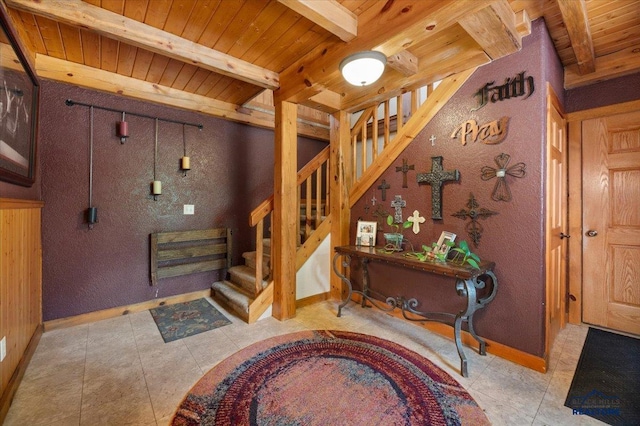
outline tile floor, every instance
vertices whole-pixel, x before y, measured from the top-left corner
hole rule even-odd
[[[9,425],[165,425],[169,423],[175,409],[189,389],[210,369],[224,358],[246,346],[269,337],[305,329],[337,329],[366,333],[397,342],[423,355],[448,372],[468,390],[495,425],[575,425],[603,424],[587,416],[573,416],[571,410],[563,406],[588,328],[569,324],[560,334],[552,351],[550,370],[547,374],[538,373],[489,354],[485,358],[467,348],[470,378],[463,378],[459,373],[459,359],[452,341],[373,309],[363,309],[352,303],[344,310],[341,318],[336,318],[336,302],[325,302],[299,309],[294,319],[282,323],[270,317],[250,326],[229,314],[214,302],[210,301],[232,320],[232,324],[204,333],[165,344],[149,312],[142,312],[93,323],[47,332],[43,336],[22,381],[4,424]]]

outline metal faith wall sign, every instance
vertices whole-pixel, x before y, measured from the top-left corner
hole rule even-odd
[[[482,226],[478,221],[478,219],[485,219],[491,216],[499,213],[480,207],[473,194],[471,192],[469,200],[467,203],[468,210],[463,209],[451,215],[463,220],[470,219],[470,221],[465,225],[465,229],[473,242],[475,247],[478,247],[482,234],[484,230]]]
[[[445,182],[454,181],[459,181],[460,177],[460,174],[458,170],[453,170],[445,171],[442,166],[443,156],[438,156],[436,157],[431,157],[432,161],[432,165],[431,172],[417,174],[417,181],[419,185],[427,184],[431,186],[432,212],[432,219],[442,219],[442,186]]]
[[[408,165],[408,162],[406,158],[403,158],[401,167],[397,166],[396,167],[396,172],[402,172],[403,174],[403,180],[402,187],[404,188],[408,188],[407,178],[407,174],[409,170],[415,170],[415,166],[413,165]]]
[[[482,144],[493,145],[503,142],[508,132],[509,117],[504,117],[479,126],[475,119],[468,120],[456,128],[451,135],[451,139],[455,139],[459,137],[460,141],[463,146],[467,144],[467,142],[476,142],[479,140]]]
[[[510,190],[506,180],[506,175],[512,176],[517,178],[521,178],[525,176],[526,165],[521,162],[509,167],[510,155],[502,153],[495,157],[494,160],[498,167],[497,169],[492,167],[486,166],[482,167],[481,172],[482,173],[481,178],[485,181],[489,180],[495,177],[497,179],[491,198],[496,201],[510,201],[512,198]]]
[[[531,96],[535,90],[534,80],[532,76],[526,76],[526,70],[513,77],[505,79],[505,84],[498,86],[494,86],[495,81],[487,83],[473,95],[478,98],[479,106],[470,110],[476,111],[486,106],[488,102],[494,103],[517,97],[525,96],[523,100]]]

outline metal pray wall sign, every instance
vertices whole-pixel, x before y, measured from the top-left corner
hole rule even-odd
[[[473,95],[479,99],[479,106],[470,110],[476,111],[487,105],[488,102],[494,103],[513,98],[524,96],[523,100],[531,96],[535,90],[534,80],[532,76],[526,76],[526,70],[511,78],[506,78],[504,84],[500,86],[494,86],[495,81],[487,83]]]
[[[459,137],[462,145],[466,145],[468,140],[472,142],[475,142],[479,140],[484,144],[493,145],[503,142],[508,132],[509,117],[505,117],[480,125],[473,119],[468,120],[456,128],[451,135],[451,139],[455,139]]]

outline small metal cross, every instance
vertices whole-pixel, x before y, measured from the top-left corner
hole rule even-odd
[[[469,200],[466,205],[470,209],[468,210],[463,209],[451,215],[463,220],[470,219],[472,220],[466,224],[465,229],[474,243],[474,247],[478,247],[483,231],[483,227],[478,221],[479,217],[483,219],[499,213],[483,208],[479,208],[479,204],[471,192]]]
[[[381,190],[382,192],[382,201],[386,201],[386,190],[390,188],[390,185],[383,179],[381,183],[377,188]]]
[[[395,210],[394,217],[394,222],[397,223],[403,223],[402,214],[402,210],[406,205],[406,201],[401,199],[403,198],[399,195],[396,195],[394,201],[391,202],[391,208],[392,206]]]
[[[458,181],[460,177],[459,171],[457,170],[444,171],[442,164],[443,156],[438,156],[436,157],[432,157],[432,165],[431,172],[427,173],[421,173],[417,175],[417,180],[418,184],[426,184],[431,185],[432,199],[432,219],[442,219],[442,185],[448,181]]]
[[[409,170],[414,170],[416,166],[412,165],[408,165],[408,162],[406,158],[403,158],[403,163],[401,167],[396,166],[396,172],[402,172],[403,174],[403,182],[402,187],[404,188],[408,188],[407,179],[407,174]]]
[[[429,137],[429,141],[430,141],[432,146],[436,146],[435,145],[436,136],[435,135],[431,135],[430,139]]]
[[[374,195],[371,200],[372,205],[375,206],[377,201],[377,200],[375,196],[376,195]]]

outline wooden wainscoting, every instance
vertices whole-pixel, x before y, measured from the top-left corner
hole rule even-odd
[[[0,198],[0,339],[5,338],[6,348],[6,356],[0,364],[0,424],[3,422],[20,381],[42,333],[42,257],[41,234],[41,210],[43,203],[39,201]]]

